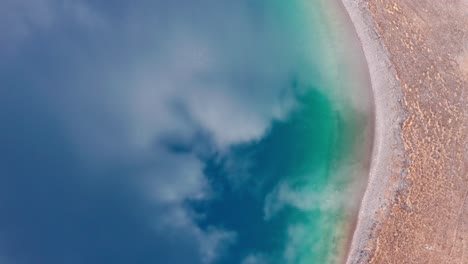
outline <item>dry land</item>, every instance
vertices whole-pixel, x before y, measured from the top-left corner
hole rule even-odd
[[[376,131],[370,177],[360,210],[359,217],[347,263],[468,263],[468,145],[467,141],[468,119],[468,0],[376,0],[372,1],[356,0],[342,0],[352,20],[363,46],[369,69],[374,94],[376,115]]]

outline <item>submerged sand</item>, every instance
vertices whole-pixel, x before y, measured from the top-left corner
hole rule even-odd
[[[358,221],[349,253],[347,263],[468,263],[468,215],[467,130],[468,110],[466,61],[468,56],[468,1],[439,1],[383,0],[379,1],[343,0],[362,44],[369,69],[375,103],[375,132],[370,175],[359,213]]]

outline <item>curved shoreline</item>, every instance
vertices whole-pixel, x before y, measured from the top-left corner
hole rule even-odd
[[[346,264],[365,263],[369,261],[376,246],[367,243],[373,235],[379,222],[378,215],[387,212],[388,202],[385,198],[387,189],[392,189],[391,184],[392,171],[390,168],[395,160],[401,160],[403,154],[402,143],[400,135],[401,125],[405,115],[400,104],[402,96],[401,89],[387,52],[376,33],[374,21],[363,0],[340,0],[351,21],[355,31],[358,36],[367,64],[371,85],[374,113],[373,121],[374,129],[370,168],[365,191],[360,206],[353,234],[348,246]]]
[[[466,137],[467,133],[467,67],[462,62],[467,56],[468,15],[466,11],[466,1],[455,1],[444,3],[430,1],[416,2],[408,0],[391,1],[343,0],[351,15],[366,52],[376,101],[377,139],[369,183],[363,202],[349,257],[347,263],[468,263],[466,239],[468,235],[468,186]],[[375,56],[382,60],[391,60],[390,67],[382,67],[380,73],[376,71]],[[396,78],[398,82],[379,86],[374,82],[386,76]],[[387,109],[379,101],[382,96],[392,108]],[[375,46],[381,47],[382,53],[375,53]],[[378,192],[379,187],[383,192]]]

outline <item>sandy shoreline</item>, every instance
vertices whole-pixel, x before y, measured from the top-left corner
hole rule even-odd
[[[468,71],[468,0],[436,1],[384,0],[380,1],[342,0],[361,42],[369,69],[375,107],[375,129],[371,168],[347,260],[349,264],[362,263],[468,263],[468,150],[465,145],[468,134],[468,96],[466,92]]]
[[[387,53],[376,32],[374,22],[365,5],[364,1],[358,0],[341,0],[353,24],[355,30],[361,42],[369,71],[374,108],[374,127],[373,146],[371,158],[371,166],[366,189],[361,204],[351,242],[348,248],[349,252],[346,263],[364,263],[369,260],[372,249],[368,242],[378,224],[376,215],[387,206],[385,197],[387,189],[390,184],[392,170],[388,167],[396,160],[401,159],[402,149],[402,144],[400,136],[401,126],[404,116],[400,103],[402,97],[401,90]]]

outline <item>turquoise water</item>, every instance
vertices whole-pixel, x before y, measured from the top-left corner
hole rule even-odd
[[[240,189],[232,186],[230,181],[220,183],[216,179],[225,167],[217,161],[207,168],[207,175],[211,175],[215,186],[224,190],[225,196],[207,208],[209,217],[205,219],[206,223],[221,225],[238,231],[237,243],[233,247],[231,255],[220,263],[237,263],[249,256],[259,263],[292,263],[299,264],[322,263],[334,263],[343,249],[348,235],[348,224],[353,211],[348,206],[359,202],[349,191],[357,176],[346,167],[351,159],[361,159],[355,154],[367,147],[357,142],[365,129],[364,114],[357,112],[346,98],[347,93],[360,92],[366,97],[365,85],[349,76],[344,66],[346,58],[338,58],[334,49],[341,44],[330,45],[329,41],[335,41],[332,23],[327,19],[335,19],[324,15],[322,2],[307,4],[303,1],[275,1],[268,4],[268,9],[288,43],[285,47],[297,55],[295,62],[297,67],[289,84],[297,93],[299,105],[286,120],[275,122],[265,137],[258,141],[233,147],[235,163],[248,164],[239,174],[248,174]],[[342,80],[335,80],[328,71],[337,71],[341,76]],[[221,161],[227,163],[233,160]]]
[[[253,252],[262,256],[270,263],[333,263],[343,244],[346,230],[344,229],[349,211],[345,208],[343,191],[352,180],[351,175],[337,173],[341,163],[351,151],[349,138],[343,135],[343,131],[351,132],[352,126],[340,117],[340,113],[334,109],[330,99],[312,88],[300,101],[301,105],[287,121],[275,123],[266,137],[258,142],[237,146],[232,150],[236,158],[235,163],[249,162],[249,166],[242,173],[249,174],[248,179],[242,182],[242,188],[237,188],[230,182],[219,182],[217,177],[223,174],[223,162],[215,161],[206,170],[217,189],[223,189],[223,198],[211,204],[202,211],[209,214],[204,223],[229,227],[238,231],[238,240],[232,250],[237,257],[230,257],[232,261],[225,260],[220,263],[235,263]]]

